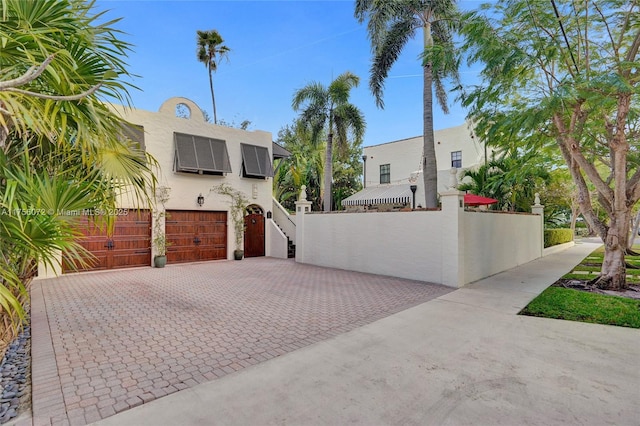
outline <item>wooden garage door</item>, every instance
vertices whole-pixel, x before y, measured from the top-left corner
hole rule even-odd
[[[227,259],[227,212],[197,211],[185,211],[169,210],[165,222],[165,230],[168,244],[167,253],[167,263],[179,263],[208,260]]]
[[[117,210],[119,214],[116,218],[113,235],[108,237],[106,227],[97,226],[90,216],[83,216],[79,225],[79,230],[85,236],[76,241],[94,256],[95,260],[87,259],[92,264],[87,267],[81,267],[79,263],[75,262],[76,268],[70,267],[72,263],[67,257],[63,257],[63,272],[113,269],[142,266],[151,266],[151,218],[149,210]]]

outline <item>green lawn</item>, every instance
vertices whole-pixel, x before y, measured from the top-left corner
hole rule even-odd
[[[604,324],[636,328],[640,328],[640,300],[599,294],[559,287],[549,287],[528,305],[520,314],[526,315],[593,323]]]
[[[594,293],[562,287],[551,286],[547,289],[522,310],[521,314],[526,315],[612,325],[636,328],[640,328],[640,300]],[[597,277],[601,268],[604,252],[604,248],[599,248],[588,256],[570,272],[561,278],[564,279],[589,281]],[[627,268],[627,282],[631,285],[640,285],[640,269],[633,269]],[[640,256],[627,256],[627,262],[633,265],[640,266]],[[633,247],[637,252],[640,247]]]

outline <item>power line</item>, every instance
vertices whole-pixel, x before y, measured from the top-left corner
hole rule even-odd
[[[550,0],[552,5],[562,33],[568,50],[577,73],[579,73],[579,70],[573,54],[573,52],[571,48],[561,19],[556,5],[555,0]]]

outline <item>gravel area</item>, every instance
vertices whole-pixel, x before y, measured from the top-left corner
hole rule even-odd
[[[0,424],[4,424],[15,418],[20,414],[30,412],[31,402],[31,374],[30,370],[31,352],[30,348],[31,344],[31,331],[28,324],[16,339],[10,344],[0,365],[1,386],[2,392],[0,396]]]

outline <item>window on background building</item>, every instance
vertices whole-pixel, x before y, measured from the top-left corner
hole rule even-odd
[[[381,184],[386,183],[390,183],[390,164],[382,164],[384,165],[380,165],[380,182]]]
[[[454,168],[462,168],[462,152],[460,151],[453,151],[455,152],[451,152],[451,167]]]

